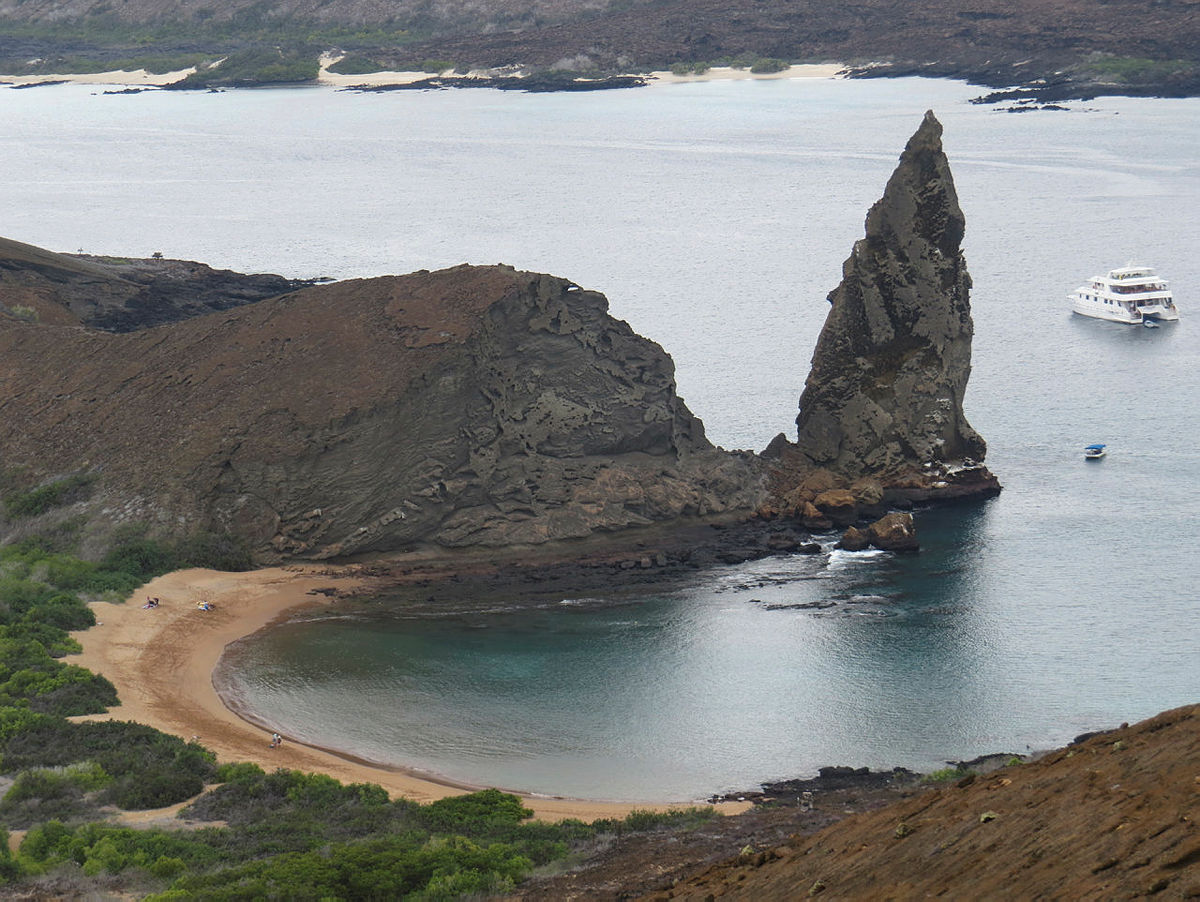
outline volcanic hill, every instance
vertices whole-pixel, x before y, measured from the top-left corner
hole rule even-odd
[[[676,394],[672,362],[662,349],[608,315],[606,298],[563,279],[505,268],[460,266],[453,269],[316,286],[233,309],[124,335],[0,316],[0,447],[7,467],[19,467],[28,485],[71,480],[77,500],[55,516],[85,514],[100,532],[131,522],[149,522],[157,533],[228,532],[246,541],[260,556],[322,558],[418,546],[511,546],[577,537],[661,521],[753,510],[762,492],[754,458],[713,449],[700,424]]]
[[[130,261],[57,254],[13,242],[0,242],[0,448],[5,509],[0,535],[8,540],[81,517],[93,551],[123,524],[147,524],[157,536],[231,535],[262,559],[335,557],[421,548],[526,547],[662,524],[677,528],[707,520],[775,519],[811,530],[866,523],[899,503],[994,495],[1000,485],[982,464],[986,444],[967,424],[961,405],[970,368],[969,279],[959,246],[964,227],[935,117],[929,112],[911,140],[844,269],[803,396],[796,443],[780,436],[760,455],[714,448],[676,391],[673,362],[663,349],[608,315],[605,297],[560,278],[501,267],[468,267],[301,287],[275,276],[241,276],[179,261]],[[910,551],[917,545],[908,514],[894,514],[842,541]],[[756,539],[762,553],[803,543],[802,537],[778,535],[776,545]]]

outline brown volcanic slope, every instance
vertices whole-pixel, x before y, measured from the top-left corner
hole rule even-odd
[[[814,834],[797,837],[773,849],[742,855],[643,898],[657,900],[735,899],[768,902],[809,898],[848,900],[911,900],[933,898],[965,900],[1200,898],[1200,705],[1166,712],[1134,726],[1102,734],[1027,764],[1017,765],[904,800],[881,810],[849,818]]]
[[[423,542],[444,546],[533,544],[686,517],[754,509],[760,483],[753,460],[714,449],[675,391],[673,363],[663,350],[608,315],[606,298],[558,278],[497,267],[464,267],[313,287],[242,307],[123,335],[0,317],[0,456],[6,468],[24,468],[30,487],[74,474],[90,477],[90,496],[56,515],[84,514],[100,532],[127,522],[149,522],[158,532],[231,531],[262,554],[316,558],[413,547]],[[25,526],[13,519],[8,538]]]

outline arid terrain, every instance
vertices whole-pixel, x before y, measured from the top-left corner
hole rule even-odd
[[[270,51],[275,61],[305,58],[312,69],[262,77],[290,81],[315,78],[317,53],[335,47],[369,60],[379,68],[419,69],[433,59],[461,71],[508,66],[580,74],[651,71],[677,64],[740,62],[748,68],[756,59],[844,63],[863,76],[915,74],[961,78],[992,87],[1027,86],[1046,98],[1111,94],[1194,95],[1200,88],[1200,18],[1195,0],[1163,0],[1152,5],[1125,0],[1102,3],[1074,0],[953,3],[935,0],[899,4],[883,0],[834,5],[807,0],[668,0],[602,3],[597,0],[523,0],[517,3],[400,2],[384,5],[368,0],[274,0],[264,3],[241,0],[215,7],[202,0],[132,0],[116,5],[100,0],[0,0],[0,65],[7,74],[19,74],[28,65],[46,66],[82,58],[122,63],[133,57],[209,55],[241,51]]]
[[[722,819],[693,833],[613,845],[575,870],[528,884],[518,898],[526,900],[614,899],[687,900],[737,899],[767,902],[813,898],[846,900],[981,899],[1186,899],[1200,895],[1200,705],[1167,712],[1135,725],[1097,734],[1034,760],[933,785],[891,779],[813,792],[813,811],[802,810],[794,798],[763,805],[748,814]]]

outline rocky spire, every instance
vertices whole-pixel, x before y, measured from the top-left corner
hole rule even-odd
[[[868,212],[865,238],[858,240],[843,267],[843,281],[828,297],[832,306],[814,352],[811,371],[800,401],[797,449],[810,466],[824,468],[851,480],[866,476],[879,479],[886,485],[898,477],[931,469],[925,466],[983,460],[987,445],[964,418],[962,402],[970,371],[973,326],[969,303],[970,278],[960,246],[965,224],[941,141],[942,127],[930,110],[906,147],[881,199]]]

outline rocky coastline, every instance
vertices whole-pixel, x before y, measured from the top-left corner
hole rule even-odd
[[[732,560],[810,548],[812,531],[846,530],[841,547],[915,551],[919,546],[909,511],[914,504],[992,497],[1001,486],[982,463],[987,447],[965,420],[962,403],[970,368],[970,281],[960,247],[964,229],[936,118],[929,112],[908,145],[844,268],[801,400],[795,441],[781,435],[760,454],[715,448],[675,389],[673,361],[665,351],[608,314],[607,298],[560,277],[481,265],[321,285],[226,273],[182,261],[105,259],[53,253],[10,241],[0,243],[0,346],[4,367],[0,447],[11,467],[7,496],[55,499],[21,514],[8,503],[0,534],[7,540],[84,519],[85,542],[97,547],[129,523],[146,523],[152,534],[174,537],[197,531],[225,535],[245,545],[259,562],[344,559],[416,550],[553,548],[569,556],[580,539],[603,538],[624,544],[641,570],[640,531],[715,524],[722,542],[696,542],[687,555]]]

